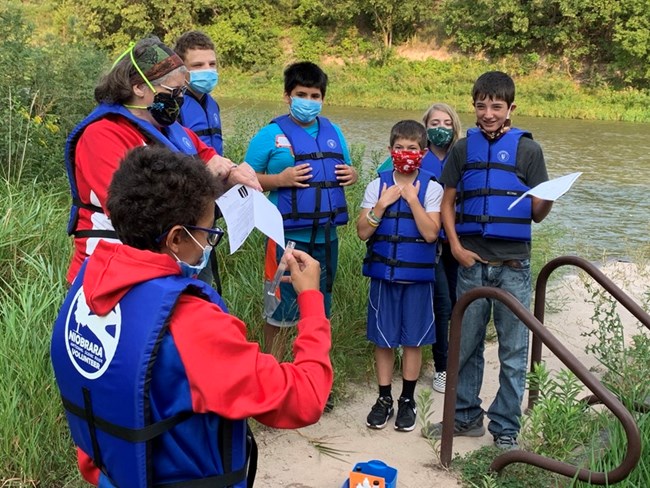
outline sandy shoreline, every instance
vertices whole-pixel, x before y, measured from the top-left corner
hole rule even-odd
[[[456,476],[442,468],[430,445],[419,433],[419,428],[409,433],[394,431],[392,421],[385,429],[378,431],[365,427],[365,418],[377,395],[375,383],[350,385],[348,398],[341,402],[333,412],[324,415],[317,424],[303,429],[282,431],[261,427],[256,436],[260,451],[260,456],[256,487],[311,488],[336,488],[343,484],[351,468],[358,462],[379,459],[398,469],[398,486],[402,488],[443,487],[459,486]],[[583,350],[587,341],[581,334],[592,328],[590,317],[593,313],[593,305],[587,302],[590,298],[581,273],[573,271],[549,286],[545,324],[563,343],[569,350],[589,368],[598,368],[598,361]],[[649,270],[627,262],[609,262],[600,270],[640,304],[650,287]],[[486,368],[481,396],[484,408],[489,405],[498,387],[497,343],[491,343],[486,346]],[[486,435],[480,438],[458,438],[454,440],[453,452],[462,454],[492,443],[491,436]],[[636,319],[625,310],[619,310],[628,337],[639,332]],[[433,405],[430,420],[438,421],[442,419],[443,395],[433,391]],[[314,446],[313,442],[321,442],[340,452],[339,459],[320,454]],[[427,365],[418,383],[418,389],[431,388],[432,374],[431,365]],[[557,370],[563,366],[545,347],[543,357],[550,369]],[[397,392],[402,385],[396,379],[393,384]]]

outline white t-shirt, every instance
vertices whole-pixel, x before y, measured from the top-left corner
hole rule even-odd
[[[438,183],[432,180],[430,180],[427,187],[424,204],[424,208],[427,213],[432,212],[440,212],[440,208],[443,192],[442,186]],[[361,208],[369,209],[374,207],[379,199],[380,187],[380,178],[378,177],[369,183],[365,190],[363,200],[361,204]]]

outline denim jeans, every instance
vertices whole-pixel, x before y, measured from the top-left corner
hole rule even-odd
[[[488,410],[487,415],[490,420],[488,429],[493,436],[508,435],[516,436],[520,429],[521,405],[523,398],[527,368],[528,342],[528,328],[500,301],[482,298],[472,302],[465,312],[462,323],[459,378],[455,419],[462,424],[472,423],[484,414],[479,396],[482,384],[484,371],[484,343],[487,325],[493,309],[494,321],[498,339],[498,353],[500,365],[499,378],[499,388],[495,398]],[[530,307],[531,291],[530,260],[521,260],[522,268],[515,268],[505,265],[495,266],[478,262],[469,268],[460,267],[458,275],[457,297],[478,286],[487,286],[496,287],[509,292],[527,308]]]

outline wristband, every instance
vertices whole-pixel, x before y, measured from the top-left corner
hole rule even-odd
[[[375,215],[373,208],[368,213],[368,218],[374,222],[378,225],[381,221],[382,219]]]
[[[379,225],[379,223],[375,221],[371,218],[369,214],[365,217],[367,217],[367,221],[370,226],[374,228],[377,228]]]

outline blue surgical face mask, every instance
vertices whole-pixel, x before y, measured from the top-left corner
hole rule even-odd
[[[193,91],[204,94],[210,93],[218,83],[218,72],[214,69],[207,69],[205,70],[197,70],[189,72],[190,76],[189,85]]]
[[[172,252],[173,255],[176,259],[181,271],[181,276],[188,278],[196,278],[201,271],[207,266],[212,248],[209,244],[203,247],[185,227],[183,227],[184,229],[192,239],[203,251],[202,257],[198,263],[194,265],[191,265],[181,260]]]
[[[290,112],[293,117],[300,122],[306,124],[310,123],[320,114],[322,107],[322,102],[312,100],[304,98],[291,97]]]

